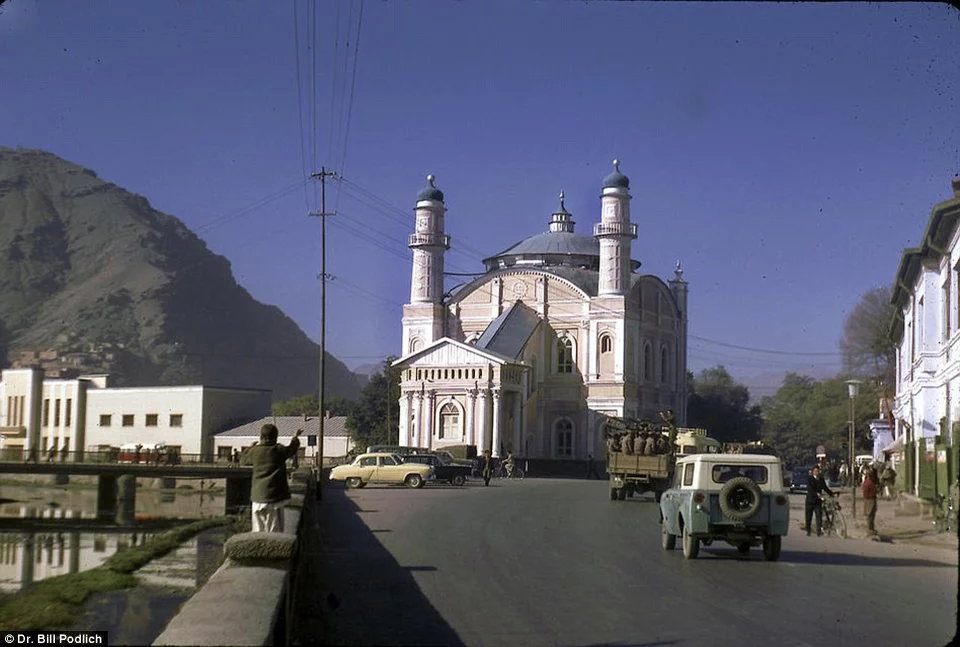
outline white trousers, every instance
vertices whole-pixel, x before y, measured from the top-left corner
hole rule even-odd
[[[268,503],[252,502],[252,532],[283,532],[284,528],[284,507],[286,502]]]

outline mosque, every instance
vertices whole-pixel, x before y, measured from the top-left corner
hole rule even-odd
[[[637,237],[637,224],[631,221],[629,181],[614,160],[614,171],[603,179],[599,222],[593,225],[593,236],[575,232],[573,215],[566,210],[561,192],[559,209],[552,214],[547,232],[532,236],[484,260],[485,273],[444,293],[444,255],[452,243],[444,228],[444,195],[431,175],[417,197],[415,232],[408,237],[413,256],[410,302],[404,305],[402,319],[402,355],[393,365],[400,371],[399,444],[433,448],[465,444],[497,456],[509,451],[528,458],[582,459],[606,455],[602,425],[610,415],[657,419],[659,411],[674,409],[678,426],[686,423],[687,311],[688,287],[679,262],[670,281],[638,272],[641,263],[631,257],[631,244]]]

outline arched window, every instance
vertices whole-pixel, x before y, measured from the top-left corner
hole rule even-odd
[[[653,379],[653,365],[652,348],[648,342],[644,347],[644,379],[648,380]]]
[[[568,418],[561,418],[556,421],[554,426],[556,438],[556,453],[558,457],[570,457],[573,453],[573,424]]]
[[[661,347],[660,368],[660,377],[662,382],[667,382],[669,379],[668,351],[666,346]]]
[[[597,369],[600,375],[611,375],[614,371],[613,337],[609,334],[605,333],[600,336],[599,343],[599,353]]]
[[[530,358],[531,369],[529,373],[529,379],[527,393],[528,397],[536,390],[538,373],[537,369],[538,359],[536,355],[535,355]]]
[[[449,402],[444,404],[440,411],[440,423],[438,431],[438,439],[458,438],[460,435],[460,415],[459,410],[454,403]]]
[[[556,364],[557,368],[557,373],[572,373],[574,364],[573,359],[573,341],[569,338],[563,338],[558,340],[556,346],[557,360]]]
[[[612,340],[611,335],[605,334],[600,337],[600,352],[603,353],[612,352]]]
[[[409,352],[415,352],[421,349],[422,343],[419,338],[416,337],[410,340],[410,347]]]

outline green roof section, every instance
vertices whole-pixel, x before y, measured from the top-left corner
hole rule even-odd
[[[419,191],[417,198],[417,201],[430,200],[440,202],[444,201],[444,193],[435,187],[435,177],[431,174],[426,177],[428,185]]]
[[[603,188],[618,188],[629,189],[629,178],[620,172],[619,165],[619,160],[615,159],[613,162],[615,171],[604,178],[603,183]]]

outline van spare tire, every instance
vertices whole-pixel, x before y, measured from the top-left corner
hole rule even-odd
[[[737,521],[744,521],[752,517],[759,511],[762,501],[762,494],[756,482],[748,477],[741,476],[733,478],[724,485],[719,494],[719,506],[725,517]]]

